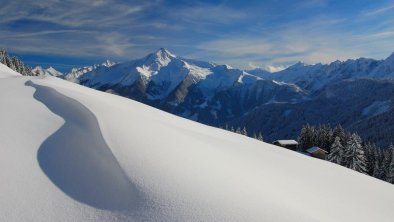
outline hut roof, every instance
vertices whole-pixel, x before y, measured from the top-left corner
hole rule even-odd
[[[276,142],[282,145],[298,145],[298,142],[294,140],[278,140],[274,142],[274,143]]]
[[[314,153],[320,150],[321,151],[326,152],[324,153],[329,153],[325,150],[320,148],[320,147],[315,146],[313,147],[312,147],[306,150],[306,152],[310,153]]]

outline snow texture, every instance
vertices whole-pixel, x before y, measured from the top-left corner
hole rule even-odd
[[[0,64],[0,138],[1,144],[0,167],[0,221],[244,221],[392,221],[394,217],[394,189],[392,185],[328,162],[315,159],[243,136],[183,119],[125,98],[87,88],[53,77],[27,77],[19,75]]]

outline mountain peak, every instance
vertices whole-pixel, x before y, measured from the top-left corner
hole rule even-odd
[[[177,57],[168,50],[164,48],[161,48],[155,52],[155,54],[157,57],[166,58],[166,57],[168,58],[172,58]]]
[[[44,75],[58,76],[62,75],[62,73],[58,71],[54,68],[51,66],[46,69],[45,69],[41,66],[37,66],[32,70],[35,74]]]
[[[106,67],[110,67],[118,63],[112,61],[108,59],[106,59],[101,65]]]
[[[161,48],[155,52],[150,54],[146,57],[145,58],[144,62],[145,64],[151,66],[149,65],[155,64],[159,66],[155,68],[157,69],[159,67],[167,65],[172,59],[176,58],[176,56],[164,48]]]
[[[287,68],[291,69],[297,69],[301,67],[305,67],[306,65],[304,62],[300,61],[296,63],[295,64],[290,66],[290,67]]]

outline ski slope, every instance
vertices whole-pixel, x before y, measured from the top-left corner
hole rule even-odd
[[[94,90],[53,77],[25,77],[17,74],[0,63],[0,180],[0,221],[359,221],[394,221],[394,186],[331,163],[314,159],[233,133],[199,124],[161,111],[128,99]]]

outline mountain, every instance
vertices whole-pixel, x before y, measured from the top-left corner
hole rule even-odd
[[[373,125],[377,127],[394,121],[394,117],[391,117],[392,103],[384,94],[393,95],[392,90],[394,75],[394,59],[393,55],[384,60],[378,60],[362,58],[344,61],[336,61],[329,64],[320,64],[310,65],[299,62],[282,71],[271,73],[261,69],[252,70],[247,72],[225,65],[220,65],[210,62],[198,61],[179,57],[163,48],[140,59],[118,64],[89,71],[78,76],[77,80],[80,84],[103,91],[109,92],[133,99],[171,113],[209,125],[224,127],[229,126],[247,128],[250,135],[261,132],[267,141],[288,138],[296,139],[302,124],[343,124],[347,130],[356,131],[370,140],[386,148],[392,141],[392,132],[384,132],[380,130],[368,131],[365,125]],[[374,102],[380,102],[385,105],[378,113],[365,111],[363,115],[360,114],[370,106],[375,107]],[[336,100],[331,97],[323,97],[332,94],[334,98],[343,98],[349,100]],[[366,89],[374,89],[374,96]],[[387,116],[386,122],[382,124],[383,116]],[[360,97],[355,100],[353,96]],[[340,87],[341,91],[336,88]]]
[[[63,74],[52,67],[50,67],[46,69],[44,69],[40,66],[36,66],[33,70],[32,68],[32,72],[36,74],[37,75],[48,75],[56,77],[59,77],[63,75]]]
[[[390,78],[394,79],[394,51],[387,59],[380,63],[378,67],[372,71],[371,76],[380,78],[383,77],[390,76]]]
[[[78,78],[84,74],[92,71],[98,69],[104,68],[108,68],[118,63],[108,60],[107,60],[100,64],[96,64],[91,66],[87,66],[78,68],[74,68],[68,73],[64,74],[61,78],[62,78],[71,82],[79,83],[79,82]]]
[[[234,133],[201,124],[172,115],[132,100],[80,86],[51,76],[31,77],[21,76],[0,63],[0,139],[1,143],[0,168],[0,204],[2,221],[173,221],[293,221],[297,222],[312,221],[371,221],[390,222],[394,217],[392,206],[394,199],[393,185],[337,165],[316,159]],[[366,112],[376,110],[370,107]]]
[[[353,80],[346,80],[326,85],[322,90],[309,96],[309,99],[298,103],[276,103],[259,106],[237,119],[232,120],[227,124],[235,126],[246,126],[250,132],[264,132],[266,141],[272,141],[278,138],[297,138],[301,127],[307,123],[314,125],[325,124],[329,124],[333,126],[340,124],[345,128],[353,132],[357,132],[366,140],[375,143],[383,148],[388,147],[393,142],[394,134],[394,80],[356,79]]]
[[[293,84],[279,83],[275,81],[265,80],[241,70],[233,68],[227,65],[220,65],[213,63],[181,58],[161,47],[161,49],[143,58],[88,72],[79,76],[77,80],[80,84],[104,91],[109,91],[116,94],[137,100],[175,114],[209,124],[218,124],[241,115],[245,112],[257,105],[269,102],[294,102],[305,99],[305,92]],[[237,97],[234,101],[229,101],[227,97]],[[284,95],[278,95],[274,92],[279,92]]]
[[[211,63],[184,59],[176,56],[167,50],[162,48],[156,52],[148,55],[144,58],[125,63],[119,64],[108,69],[102,69],[93,71],[79,77],[81,84],[100,89],[110,88],[126,95],[138,96],[144,99],[155,101],[160,100],[170,95],[173,91],[186,86],[197,85],[203,95],[210,95],[215,92],[226,87],[230,87],[236,84],[256,81],[258,78],[248,74],[240,70],[232,68],[226,65],[218,65]]]
[[[246,72],[259,77],[264,79],[268,76],[272,74],[272,73],[262,68],[257,68],[250,70],[246,70]]]
[[[284,70],[274,73],[259,73],[262,78],[266,79],[282,81],[296,84],[301,87],[308,90],[315,91],[323,88],[326,84],[340,81],[348,79],[370,78],[389,79],[394,79],[394,54],[383,60],[378,60],[362,58],[356,59],[351,59],[344,61],[336,61],[329,64],[318,64],[310,65],[300,62],[293,65]],[[252,70],[249,72],[258,72],[258,70]]]

